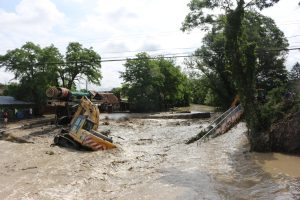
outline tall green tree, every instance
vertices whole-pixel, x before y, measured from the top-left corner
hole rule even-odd
[[[187,89],[187,77],[181,73],[179,67],[176,67],[174,61],[165,59],[161,57],[153,60],[148,54],[144,53],[137,54],[137,59],[128,59],[125,64],[125,72],[121,73],[121,77],[124,79],[123,91],[127,91],[128,100],[130,103],[130,109],[133,111],[145,112],[150,111],[158,111],[166,109],[175,105],[189,104],[189,93]]]
[[[20,48],[13,50],[9,51],[4,55],[0,57],[1,67],[5,67],[7,71],[11,72],[15,75],[15,79],[19,80],[19,84],[12,87],[15,92],[17,98],[25,100],[32,101],[36,104],[36,109],[38,113],[40,106],[44,104],[46,99],[45,95],[45,91],[48,86],[57,84],[56,68],[57,67],[47,63],[61,61],[60,55],[58,51],[54,46],[50,46],[43,49],[38,45],[31,42],[28,42]]]
[[[289,46],[288,42],[283,33],[275,24],[274,20],[259,13],[254,11],[246,11],[245,16],[243,21],[244,37],[247,43],[251,43],[255,44],[256,48],[255,50],[256,62],[255,77],[256,75],[256,84],[258,88],[262,88],[268,91],[272,90],[274,88],[280,87],[287,82],[287,76],[288,74],[284,64],[285,61],[286,51],[283,50]]]
[[[67,48],[66,56],[62,55],[57,48],[53,45],[43,48],[31,42],[28,42],[20,48],[10,50],[4,55],[0,56],[0,67],[5,67],[6,70],[11,72],[15,75],[15,79],[19,81],[19,84],[10,86],[9,89],[8,94],[15,94],[15,97],[25,100],[33,101],[37,106],[36,110],[46,103],[45,90],[50,86],[59,86],[66,87],[70,89],[75,87],[75,81],[84,78],[93,83],[100,84],[100,79],[102,78],[100,70],[101,66],[100,62],[102,58],[91,48],[83,48],[81,44],[77,43],[70,43]]]
[[[206,84],[206,85],[214,95],[215,99],[212,101],[205,101],[208,102],[213,103],[217,106],[227,108],[235,95],[235,89],[232,80],[232,74],[229,70],[227,62],[225,58],[225,53],[224,49],[225,43],[225,38],[223,33],[219,30],[215,29],[207,34],[204,38],[202,47],[194,52],[195,57],[190,58],[190,60],[186,61],[187,66],[192,69],[201,71],[199,81]],[[204,79],[207,82],[203,82]]]
[[[255,53],[256,48],[256,44],[248,41],[245,34],[245,28],[243,24],[245,17],[245,11],[248,9],[257,9],[261,10],[268,7],[272,6],[280,0],[257,0],[255,1],[251,0],[247,1],[243,0],[239,0],[235,1],[231,0],[226,1],[220,0],[192,0],[189,5],[190,10],[191,12],[187,15],[183,24],[182,29],[184,31],[197,27],[208,30],[212,26],[218,22],[218,16],[208,11],[212,11],[216,9],[221,9],[225,17],[225,27],[224,31],[225,39],[225,54],[231,72],[236,85],[237,90],[245,110],[245,116],[247,124],[250,130],[249,135],[252,150],[263,151],[268,149],[269,145],[266,145],[268,141],[263,133],[264,129],[263,123],[261,119],[261,114],[254,100],[255,99],[256,77],[255,75],[257,62],[257,57]]]
[[[152,62],[156,62],[160,69],[160,71],[163,77],[163,84],[160,90],[161,96],[161,101],[165,109],[168,109],[169,107],[178,106],[185,106],[189,104],[189,91],[187,88],[188,80],[186,75],[182,73],[179,66],[176,66],[175,62],[174,60],[166,59],[162,58],[164,57],[160,57]]]
[[[160,93],[160,89],[163,85],[163,77],[161,73],[158,65],[150,59],[150,56],[145,53],[137,53],[137,59],[133,60],[128,59],[124,65],[125,67],[125,72],[121,74],[121,78],[122,77],[127,88],[128,101],[130,102],[130,110],[135,111],[141,112],[154,111],[158,111],[160,108],[160,100],[161,98]]]
[[[257,61],[255,70],[256,84],[256,88],[262,88],[268,91],[276,87],[282,86],[287,80],[287,72],[284,65],[285,52],[276,50],[287,48],[288,43],[284,36],[283,32],[279,30],[273,20],[254,11],[247,11],[243,22],[245,39],[247,43],[252,43],[256,44],[256,51]],[[212,30],[209,31],[204,38],[202,47],[197,50],[194,55],[187,63],[190,68],[194,68],[201,71],[203,76],[208,77],[209,83],[209,87],[216,96],[218,105],[227,109],[236,94],[235,86],[233,83],[232,73],[225,54],[225,35],[224,30],[226,21],[225,20],[224,15],[220,15],[218,21],[212,26]]]
[[[75,81],[85,78],[90,82],[96,84],[100,85],[100,81],[102,77],[101,72],[101,59],[100,55],[91,48],[84,48],[80,43],[76,42],[72,42],[68,45],[65,57],[65,64],[61,66],[58,71],[60,79],[62,86],[70,89],[75,85]]]

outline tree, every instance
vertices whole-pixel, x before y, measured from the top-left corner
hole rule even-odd
[[[204,83],[209,90],[214,95],[210,95],[209,101],[211,105],[218,106],[227,109],[236,93],[234,86],[232,82],[232,76],[230,71],[229,71],[227,62],[225,58],[225,50],[224,52],[225,41],[224,34],[219,30],[215,29],[208,33],[204,38],[202,47],[196,50],[194,54],[195,56],[186,61],[186,65],[192,70],[201,72],[197,74],[200,82]],[[202,81],[207,80],[204,82]]]
[[[43,49],[39,46],[30,42],[28,42],[19,49],[9,51],[4,55],[0,57],[1,67],[6,67],[6,70],[11,72],[15,74],[15,79],[19,80],[19,85],[15,85],[11,87],[12,91],[17,98],[24,100],[33,101],[36,105],[36,110],[39,114],[39,108],[44,104],[46,99],[45,95],[45,91],[48,86],[57,84],[57,77],[55,71],[55,66],[47,63],[56,60],[56,61],[60,59],[59,54],[55,54],[59,51],[53,46],[47,47]]]
[[[290,73],[289,76],[290,74],[290,79],[293,80],[299,80],[300,78],[300,65],[298,61],[292,68]]]
[[[256,61],[256,67],[255,72],[256,82],[257,88],[262,88],[268,91],[272,90],[274,88],[280,87],[287,82],[287,76],[288,74],[284,64],[285,60],[286,51],[281,50],[288,48],[288,42],[283,33],[275,24],[274,20],[259,13],[254,11],[246,11],[243,23],[245,38],[248,43],[253,43],[256,47],[255,51]]]
[[[180,71],[180,67],[176,65],[174,60],[165,59],[162,57],[157,58],[159,59],[152,61],[157,63],[160,69],[160,71],[163,77],[163,84],[160,90],[161,96],[161,103],[163,104],[164,108],[164,109],[168,109],[169,107],[178,106],[187,106],[189,103],[189,92],[187,89],[188,80],[186,76]]]
[[[31,42],[28,42],[20,48],[8,51],[5,55],[0,56],[0,67],[5,67],[7,71],[14,73],[15,79],[19,81],[19,84],[11,87],[11,91],[7,93],[14,93],[17,98],[24,100],[33,101],[37,106],[36,110],[38,111],[40,107],[44,105],[46,100],[45,91],[50,86],[62,86],[70,89],[75,87],[75,81],[78,80],[84,76],[91,82],[96,84],[100,84],[101,74],[100,70],[101,66],[100,61],[100,56],[91,48],[87,49],[82,47],[82,45],[78,43],[70,43],[67,49],[65,58],[54,45],[43,48]]]
[[[277,27],[273,20],[254,11],[247,11],[243,22],[245,38],[246,42],[256,44],[257,65],[255,71],[255,73],[257,88],[262,88],[268,91],[276,87],[279,87],[287,81],[287,72],[284,65],[284,52],[271,50],[274,49],[284,49],[289,45],[282,32]],[[218,21],[213,25],[212,30],[207,33],[203,40],[203,46],[194,52],[195,57],[190,58],[187,64],[190,68],[194,68],[201,71],[203,76],[208,77],[208,86],[216,96],[218,105],[224,108],[228,108],[236,94],[235,85],[234,87],[232,76],[225,53],[225,37],[224,33],[225,23],[224,16],[220,15]]]
[[[226,94],[227,90],[225,89],[225,85],[219,77],[218,73],[214,69],[214,65],[209,66],[205,64],[205,59],[202,59],[202,55],[203,56],[210,59],[210,61],[217,61],[215,57],[211,57],[205,54],[205,56],[201,52],[204,47],[204,44],[200,49],[196,50],[194,54],[195,56],[185,59],[185,65],[187,66],[189,78],[189,85],[191,89],[191,97],[193,103],[210,105],[212,106],[221,107],[227,109],[229,104],[231,101],[231,96]],[[219,68],[223,65],[215,65]],[[226,73],[225,68],[222,72]],[[216,54],[211,54],[214,55]]]
[[[60,79],[62,86],[70,89],[75,85],[75,81],[80,79],[85,78],[92,83],[99,85],[102,78],[100,68],[101,70],[101,58],[99,54],[95,52],[92,48],[86,49],[88,48],[83,48],[81,44],[76,42],[69,43],[65,57],[65,64],[60,66],[58,71]]]
[[[144,53],[137,54],[137,59],[128,59],[124,65],[126,71],[120,74],[124,81],[123,91],[126,91],[130,105],[130,109],[133,111],[143,112],[164,110],[175,105],[185,104],[189,104],[189,94],[187,88],[187,78],[181,73],[179,68],[175,66],[174,61],[165,59],[161,57],[153,60],[148,54]]]
[[[139,53],[136,60],[127,59],[126,63],[124,64],[125,68],[125,72],[120,74],[127,86],[128,98],[129,103],[130,101],[130,109],[133,111],[143,112],[152,111],[158,111],[160,108],[160,89],[163,83],[163,78],[161,73],[160,73],[158,65],[150,59],[149,55],[145,53]]]
[[[256,78],[255,73],[257,62],[257,58],[255,52],[256,44],[248,41],[245,34],[245,28],[243,24],[245,17],[245,10],[249,8],[253,9],[257,8],[261,10],[271,6],[280,0],[258,0],[245,2],[245,0],[237,0],[236,2],[231,0],[226,1],[220,0],[192,0],[189,5],[191,12],[186,17],[182,27],[183,32],[199,26],[203,29],[208,29],[218,22],[218,16],[209,12],[215,9],[221,9],[225,17],[225,26],[224,30],[225,40],[225,55],[237,89],[239,95],[245,111],[245,116],[247,124],[250,130],[249,135],[252,150],[263,151],[268,150],[269,144],[268,146],[263,132],[265,128],[261,119],[261,114],[255,101],[255,87],[256,89],[255,80]]]
[[[122,95],[122,87],[115,87],[117,88],[114,88],[110,91],[119,99],[121,99]]]

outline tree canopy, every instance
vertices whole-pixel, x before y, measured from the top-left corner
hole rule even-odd
[[[256,50],[257,62],[255,70],[256,84],[256,88],[262,88],[268,91],[283,84],[287,81],[287,72],[284,65],[285,52],[277,51],[277,49],[284,49],[289,45],[282,32],[277,27],[273,20],[254,11],[247,11],[243,22],[245,42],[256,44]],[[195,57],[190,58],[186,63],[190,68],[201,71],[200,76],[207,76],[207,85],[215,95],[216,98],[214,102],[219,106],[226,108],[230,105],[237,92],[235,88],[234,81],[232,77],[232,73],[225,52],[225,32],[224,34],[225,22],[224,15],[220,15],[218,22],[213,25],[212,30],[208,31],[203,40],[203,46],[194,52]],[[204,78],[199,78],[202,83]]]
[[[224,14],[226,15],[230,13],[238,8],[243,10],[248,9],[253,9],[257,8],[260,10],[273,6],[276,3],[280,1],[278,0],[235,0],[237,1],[231,0],[191,0],[188,6],[190,11],[185,18],[181,28],[183,31],[187,31],[197,27],[199,27],[204,30],[209,30],[212,24],[218,23],[220,14]],[[239,21],[236,21],[237,25],[239,24]],[[213,12],[217,10],[217,12]]]
[[[250,130],[249,135],[252,150],[263,151],[268,149],[266,138],[264,134],[265,128],[262,118],[262,114],[258,107],[257,102],[255,102],[256,78],[256,70],[258,63],[256,52],[257,44],[248,40],[244,23],[247,14],[246,11],[250,9],[254,10],[256,9],[260,10],[272,6],[280,0],[248,0],[250,1],[242,0],[229,0],[225,1],[221,0],[192,0],[189,4],[190,12],[185,19],[182,26],[182,30],[185,31],[198,27],[208,30],[212,30],[219,21],[220,12],[214,12],[215,9],[219,9],[224,16],[225,24],[224,30],[225,44],[225,56],[228,64],[229,70],[232,74],[233,80],[245,111],[245,116],[247,124]]]
[[[10,88],[13,90],[12,94],[15,94],[15,97],[21,99],[35,102],[37,107],[37,108],[45,102],[45,91],[48,86],[57,84],[57,78],[55,66],[47,63],[50,62],[57,61],[58,57],[58,50],[54,46],[50,46],[46,48],[42,49],[40,46],[30,42],[28,42],[20,48],[14,50],[8,51],[5,55],[0,57],[1,67],[6,67],[6,70],[11,72],[15,74],[15,79],[19,80],[19,85],[15,85]]]
[[[102,77],[100,72],[101,66],[101,58],[99,54],[95,52],[92,48],[83,48],[81,44],[77,42],[72,42],[68,45],[65,57],[65,64],[59,68],[59,76],[61,80],[62,86],[71,89],[74,85],[76,80],[78,80],[84,77],[89,81],[95,84],[100,85],[100,81]]]
[[[127,92],[128,100],[130,103],[130,109],[133,111],[143,112],[150,111],[156,111],[163,110],[176,105],[189,104],[189,99],[186,85],[187,83],[187,79],[185,75],[181,73],[179,67],[176,67],[174,61],[165,59],[160,57],[156,59],[151,59],[149,55],[145,53],[137,53],[137,59],[128,59],[124,65],[126,71],[120,74],[124,81],[123,90]]]
[[[35,102],[38,108],[39,107],[44,104],[46,99],[45,94],[45,90],[50,86],[62,86],[70,89],[75,86],[75,81],[83,77],[88,79],[91,83],[100,84],[101,74],[100,70],[101,66],[100,61],[101,57],[91,48],[87,49],[82,47],[82,45],[78,43],[70,43],[67,48],[66,56],[62,55],[57,48],[53,45],[43,48],[31,42],[26,42],[22,47],[7,51],[5,55],[0,55],[0,67],[5,67],[6,70],[11,72],[15,75],[15,79],[19,81],[19,85],[14,85],[9,88],[16,98]]]

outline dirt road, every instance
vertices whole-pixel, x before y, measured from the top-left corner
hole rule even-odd
[[[126,118],[122,120],[108,120],[108,125],[102,125],[99,130],[110,130],[118,147],[114,150],[91,152],[83,152],[57,147],[50,147],[54,136],[59,130],[49,125],[41,128],[35,128],[11,133],[23,137],[28,143],[22,143],[0,140],[0,199],[149,199],[167,200],[179,199],[294,199],[300,196],[300,189],[299,178],[281,174],[272,175],[266,172],[252,159],[253,155],[248,150],[244,124],[240,124],[228,133],[198,146],[197,144],[185,145],[184,141],[199,132],[200,128],[208,124],[208,120],[193,119],[188,120],[172,119],[130,119]]]

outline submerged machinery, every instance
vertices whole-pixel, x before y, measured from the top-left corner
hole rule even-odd
[[[67,129],[62,129],[62,132],[54,137],[54,144],[65,147],[70,147],[78,149],[97,150],[102,150],[114,148],[117,146],[112,143],[112,138],[97,131],[99,126],[100,114],[99,110],[97,105],[92,102],[89,98],[89,93],[72,92],[65,88],[59,88],[51,87],[46,91],[46,95],[51,99],[48,101],[48,105],[55,106],[57,110],[65,110],[67,115],[62,116],[68,118],[65,122],[69,125]],[[57,115],[58,119],[62,120],[60,116]]]

